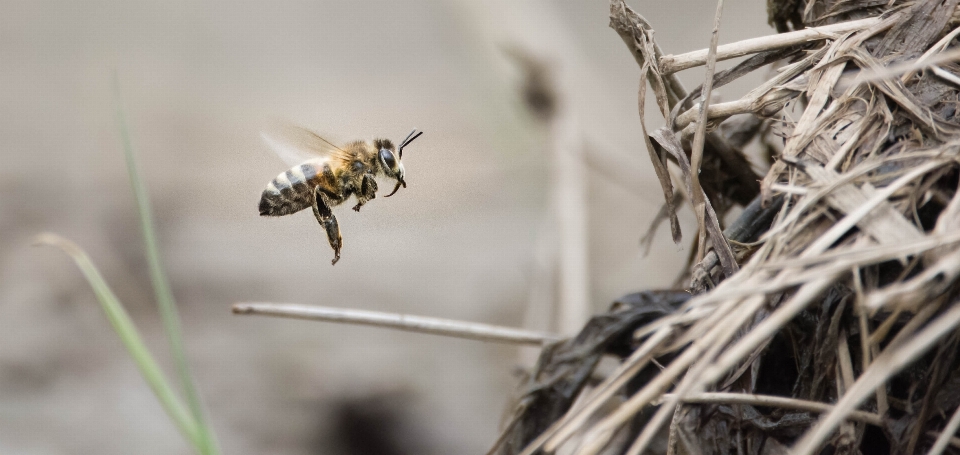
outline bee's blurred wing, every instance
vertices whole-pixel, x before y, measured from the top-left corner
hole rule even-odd
[[[261,133],[261,137],[272,150],[287,164],[292,167],[311,159],[335,156],[340,157],[347,153],[343,150],[320,136],[306,129],[292,125],[275,125]]]

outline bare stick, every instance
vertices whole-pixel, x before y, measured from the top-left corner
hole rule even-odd
[[[808,42],[833,38],[837,35],[856,30],[868,28],[880,22],[880,18],[875,17],[811,28],[780,34],[748,39],[716,47],[716,60],[721,61],[754,53],[791,46]],[[662,73],[669,74],[706,64],[709,48],[678,55],[666,55],[661,58],[659,64]]]
[[[830,404],[806,400],[766,395],[760,395],[741,393],[730,393],[706,392],[679,396],[672,394],[664,394],[662,400],[677,398],[680,402],[689,403],[744,404],[785,408],[820,413],[830,412],[834,407]],[[852,420],[860,421],[877,426],[883,426],[881,415],[863,411],[852,411],[847,417]]]
[[[428,317],[362,310],[295,304],[267,303],[236,303],[233,307],[234,314],[251,314],[364,325],[392,328],[402,330],[485,341],[539,345],[547,342],[558,341],[560,337],[553,335],[500,326]]]
[[[955,85],[960,86],[960,78],[944,70],[938,66],[931,66],[930,69],[934,74],[943,79],[954,84]]]

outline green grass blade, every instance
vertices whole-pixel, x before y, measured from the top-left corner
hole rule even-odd
[[[164,327],[168,337],[172,355],[186,400],[197,425],[200,444],[197,449],[204,455],[211,455],[219,453],[215,439],[206,422],[200,397],[191,376],[183,345],[180,320],[170,285],[162,266],[149,197],[139,174],[125,115],[120,102],[119,84],[115,77],[114,84],[117,101],[117,117],[130,180],[136,198],[146,250],[151,279]]]
[[[162,371],[143,342],[132,320],[88,256],[78,245],[55,234],[46,233],[36,237],[35,244],[57,247],[71,257],[84,275],[95,293],[108,319],[137,366],[144,378],[159,400],[162,406],[184,436],[193,445],[199,448],[201,443],[201,435],[196,421],[165,378]]]

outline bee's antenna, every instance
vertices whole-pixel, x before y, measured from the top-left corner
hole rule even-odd
[[[422,130],[419,132],[415,128],[401,143],[398,148],[398,154],[400,159],[402,159],[402,152],[403,148],[423,134]]]
[[[401,146],[406,144],[414,134],[415,132],[416,134],[417,130],[415,127],[414,130],[402,141],[401,142]]]

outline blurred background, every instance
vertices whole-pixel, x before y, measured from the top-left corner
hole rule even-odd
[[[155,212],[163,258],[180,306],[188,355],[224,454],[484,453],[494,439],[518,383],[517,368],[530,365],[536,350],[365,327],[231,315],[230,304],[240,301],[293,302],[415,314],[563,332],[550,308],[563,280],[555,264],[563,235],[555,226],[565,183],[554,170],[557,148],[576,151],[574,194],[583,205],[579,270],[587,313],[604,310],[615,297],[637,290],[669,286],[680,271],[694,234],[689,208],[681,212],[686,245],[675,246],[661,227],[646,258],[638,243],[663,200],[644,149],[637,116],[638,67],[617,34],[609,28],[605,1],[288,1],[0,1],[0,306],[0,453],[190,454],[190,450],[149,390],[104,317],[90,288],[68,258],[56,250],[29,247],[37,232],[53,230],[85,247],[132,315],[158,358],[169,356],[150,285],[134,201],[126,171],[115,112],[122,103]],[[260,218],[256,208],[262,188],[287,166],[262,143],[258,131],[274,119],[287,119],[337,141],[405,136],[414,126],[426,132],[404,155],[409,186],[387,201],[378,197],[357,214],[344,205],[337,210],[344,239],[343,259],[331,268],[332,251],[309,210],[288,217]],[[628,2],[652,22],[665,52],[679,53],[706,47],[715,9],[714,1]],[[556,84],[566,136],[538,121],[523,104],[521,67],[504,49],[521,49],[545,65]],[[769,33],[762,0],[728,2],[720,35],[724,43]],[[720,89],[722,99],[735,99],[763,73]],[[703,79],[702,67],[680,74],[689,88]],[[663,122],[652,108],[647,120],[657,127]],[[112,88],[115,74],[122,95],[119,103]]]

